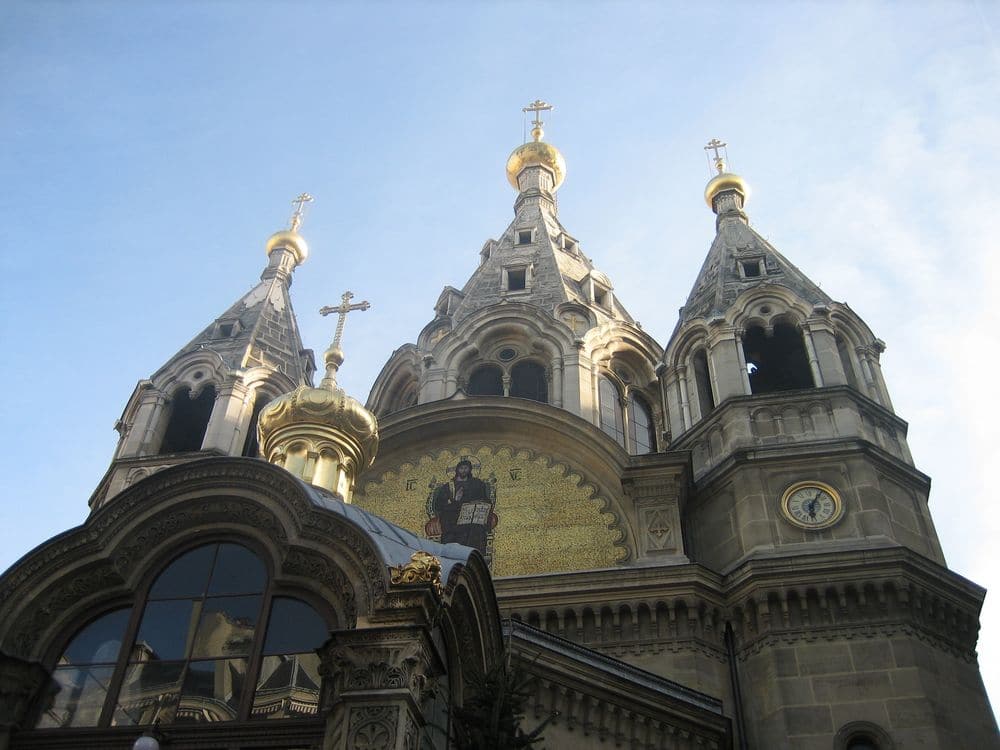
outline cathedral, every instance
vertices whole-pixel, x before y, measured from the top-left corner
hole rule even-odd
[[[535,101],[533,137],[510,153],[505,174],[516,194],[512,223],[482,245],[473,275],[441,290],[428,323],[389,356],[363,405],[337,383],[350,321],[369,306],[348,293],[321,313],[336,316],[336,333],[319,366],[301,339],[289,292],[294,272],[309,256],[301,225],[309,195],[299,196],[289,228],[269,237],[261,280],[134,389],[116,426],[120,437],[108,470],[91,496],[88,520],[38,546],[0,577],[0,749],[187,750],[430,750],[521,747],[652,750],[892,750],[1000,747],[975,654],[984,589],[947,569],[928,506],[930,479],[915,467],[879,365],[884,344],[847,304],[832,299],[750,225],[745,179],[727,170],[725,144],[713,139],[707,148],[717,173],[704,190],[716,234],[665,345],[642,327],[560,217],[557,193],[567,173],[564,156],[544,138],[541,115],[550,105]]]

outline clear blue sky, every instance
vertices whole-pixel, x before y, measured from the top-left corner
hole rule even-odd
[[[127,2],[9,0],[0,7],[0,223],[8,234],[1,254],[0,339],[3,343],[2,477],[0,570],[52,535],[84,520],[87,498],[106,468],[116,441],[112,428],[133,388],[253,284],[264,264],[264,241],[287,222],[291,198],[306,189],[316,197],[303,229],[313,255],[297,272],[292,294],[307,345],[322,351],[334,324],[315,313],[349,288],[374,306],[348,323],[341,383],[362,401],[392,349],[416,338],[444,284],[461,286],[477,264],[479,248],[509,223],[513,195],[502,174],[507,153],[523,139],[522,105],[539,96],[556,104],[545,129],[570,164],[559,215],[647,331],[665,344],[714,233],[713,217],[700,196],[709,173],[701,145],[713,135],[729,141],[732,164],[754,188],[748,208],[753,225],[836,299],[848,302],[889,345],[882,364],[898,414],[909,421],[914,462],[935,480],[930,503],[950,566],[985,587],[998,582],[993,469],[1000,461],[995,434],[998,315],[993,284],[1000,274],[993,223],[1000,197],[984,180],[1000,173],[1000,11],[989,2],[893,3],[531,3]],[[980,655],[993,697],[1000,695],[1000,605],[992,594],[984,611]]]

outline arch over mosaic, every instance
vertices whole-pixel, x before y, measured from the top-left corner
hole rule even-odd
[[[457,541],[481,549],[495,576],[502,576],[612,567],[632,557],[625,543],[625,534],[610,501],[599,494],[597,488],[566,463],[526,449],[482,444],[427,453],[381,474],[378,478],[365,484],[355,504],[413,532],[443,542]]]

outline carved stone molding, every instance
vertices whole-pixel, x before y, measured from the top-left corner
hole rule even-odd
[[[399,706],[378,705],[374,706],[352,706],[349,713],[347,736],[347,747],[359,750],[395,750],[397,743],[397,730]]]
[[[334,702],[348,693],[361,691],[376,692],[406,689],[416,705],[420,705],[429,687],[428,679],[442,671],[440,659],[425,628],[413,626],[387,626],[334,632],[330,640],[319,650],[324,675],[333,679]]]

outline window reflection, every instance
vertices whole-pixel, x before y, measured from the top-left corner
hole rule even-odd
[[[263,561],[243,546],[228,543],[207,545],[188,552],[167,566],[154,582],[140,616],[128,608],[105,614],[76,633],[55,666],[54,676],[59,688],[51,704],[42,710],[36,725],[41,728],[98,726],[102,725],[127,726],[178,723],[220,722],[251,718],[308,718],[317,716],[321,681],[316,650],[329,636],[328,624],[308,603],[286,596],[274,596],[266,622],[262,610],[268,586],[267,572]],[[258,625],[270,622],[261,657],[254,656]],[[249,717],[239,711],[248,690],[254,690]],[[129,626],[137,632],[129,649],[121,648]]]
[[[198,723],[236,720],[246,676],[247,664],[246,659],[235,659],[225,660],[221,660],[190,662],[186,675],[178,708],[174,720],[178,723]]]
[[[52,706],[45,711],[38,722],[39,728],[91,726],[96,726],[100,718],[114,667],[64,667],[56,669],[53,678],[58,687]]]
[[[246,655],[250,653],[253,643],[257,620],[260,614],[261,596],[206,599],[191,656],[195,658]]]
[[[158,720],[163,723],[168,723],[174,720],[184,669],[184,662],[161,662],[154,661],[130,665],[126,673],[119,695],[119,699],[112,720],[112,725],[146,725]]]
[[[320,658],[314,653],[302,653],[263,657],[250,718],[261,719],[293,718],[315,716],[318,712],[321,677],[319,673]]]

